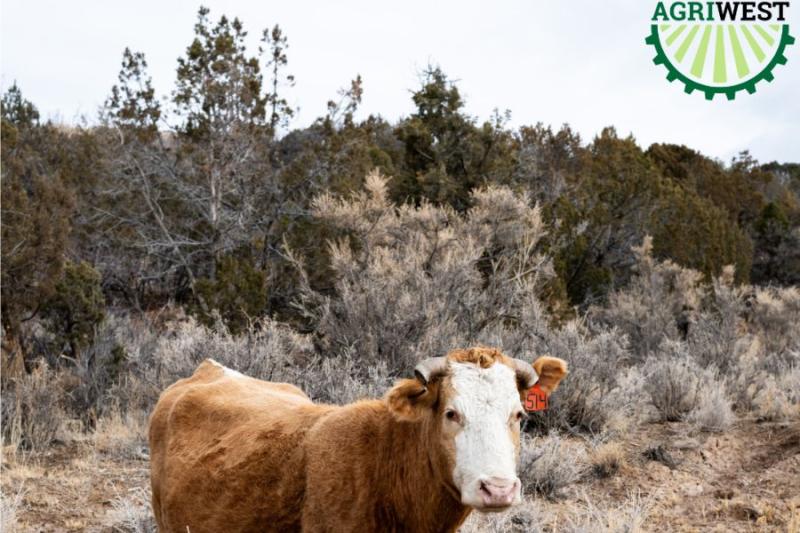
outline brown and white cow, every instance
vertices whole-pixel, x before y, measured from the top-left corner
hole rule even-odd
[[[229,370],[208,359],[190,377],[175,383],[162,394],[150,421],[152,503],[160,532],[295,531],[324,532],[411,531],[428,532],[455,531],[473,509],[498,512],[520,501],[520,481],[516,474],[523,392],[537,381],[549,395],[566,373],[566,364],[560,359],[542,356],[532,365],[488,348],[470,348],[420,362],[414,379],[402,379],[381,399],[360,401],[346,406],[314,405],[300,389],[288,384],[263,382]]]

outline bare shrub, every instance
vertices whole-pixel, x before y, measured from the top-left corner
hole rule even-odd
[[[785,353],[783,359],[791,362],[783,362],[767,353],[761,335],[749,335],[743,338],[735,345],[734,356],[737,363],[728,385],[739,409],[752,412],[761,420],[785,420],[800,416],[800,361],[800,352]]]
[[[586,451],[579,443],[565,439],[554,433],[545,437],[533,439],[526,437],[521,444],[519,473],[524,491],[541,494],[549,498],[557,498],[561,493],[563,489],[579,480],[586,471]]]
[[[735,400],[735,408],[746,411],[755,409],[754,399],[757,394],[762,389],[768,374],[763,370],[762,365],[765,356],[763,344],[759,337],[754,335],[747,335],[736,342],[733,348],[732,355],[735,361],[735,365],[732,376],[728,384],[732,396]]]
[[[697,430],[715,432],[724,432],[735,422],[735,416],[731,407],[731,403],[727,396],[725,384],[711,380],[701,385],[697,397],[697,403],[687,415],[687,419]]]
[[[67,357],[58,350],[47,352],[47,348],[54,345],[53,335],[39,321],[31,320],[28,333],[32,352],[45,354],[51,374],[58,375],[57,383],[51,384],[52,390],[57,390],[61,405],[71,416],[80,419],[86,428],[93,427],[94,422],[109,409],[128,408],[123,402],[131,395],[126,387],[118,387],[119,382],[124,380],[137,370],[135,354],[143,352],[151,354],[159,336],[159,328],[145,315],[134,317],[126,314],[106,313],[105,318],[95,329],[92,336],[92,343],[81,350],[78,357]],[[8,390],[14,389],[13,382]]]
[[[758,331],[762,333],[767,353],[772,353],[782,356],[789,356],[794,358],[800,355],[800,315],[800,288],[796,287],[777,288],[773,287],[755,289],[755,294],[749,301],[748,323]]]
[[[32,372],[15,379],[13,387],[5,391],[2,403],[3,415],[3,436],[6,442],[12,446],[37,451],[45,450],[56,437],[64,419],[62,376],[50,369],[46,362],[40,360]]]
[[[761,419],[773,421],[787,420],[800,418],[800,367],[789,368],[775,376],[771,375],[765,376],[752,400],[756,415]]]
[[[257,321],[239,335],[233,335],[220,321],[213,327],[204,326],[190,318],[173,325],[171,332],[154,340],[135,334],[122,336],[126,372],[121,373],[107,395],[108,409],[122,411],[150,411],[162,390],[179,379],[190,376],[204,359],[211,358],[228,367],[257,378],[274,381],[287,381],[296,377],[295,365],[304,366],[313,356],[311,344],[305,337],[287,327],[269,319]]]
[[[669,421],[680,421],[697,406],[703,371],[689,354],[687,345],[683,342],[673,341],[664,341],[659,350],[659,356],[648,359],[645,363],[643,371],[645,375],[645,389],[657,413],[658,420]]]
[[[553,396],[550,410],[532,414],[528,425],[532,428],[580,430],[595,433],[620,429],[621,418],[631,420],[640,398],[638,390],[631,390],[630,383],[625,382],[627,366],[631,357],[627,348],[626,337],[615,330],[604,330],[592,332],[577,320],[568,323],[558,330],[540,332],[541,340],[533,344],[532,353],[547,353],[565,359],[568,363],[570,373]]]
[[[670,263],[653,261],[650,240],[646,239],[641,248],[633,248],[637,259],[637,274],[628,286],[613,293],[605,307],[590,309],[589,323],[613,326],[629,335],[634,357],[648,357],[640,369],[645,378],[645,390],[660,420],[674,421],[688,417],[698,430],[723,432],[734,420],[732,408],[753,412],[762,419],[782,419],[794,417],[797,410],[794,371],[800,364],[800,293],[796,286],[787,288],[734,286],[734,268],[728,265],[710,285],[703,285],[697,273]]]
[[[156,347],[153,355],[156,379],[161,382],[171,383],[176,379],[190,375],[204,359],[211,358],[225,366],[250,376],[271,381],[285,380],[284,369],[295,362],[301,361],[311,355],[311,346],[306,338],[287,327],[269,319],[263,319],[244,331],[242,335],[234,335],[219,321],[214,327],[205,327],[190,319],[180,325],[173,335],[162,338]]]
[[[118,404],[126,395],[118,397],[111,394],[116,384],[123,378],[130,369],[130,362],[128,358],[128,348],[135,346],[135,350],[141,351],[155,344],[155,326],[144,319],[134,319],[128,316],[109,313],[96,330],[93,343],[82,352],[81,357],[73,361],[68,370],[73,377],[73,385],[69,391],[69,408],[76,413],[89,425],[93,425],[97,418],[111,411],[118,409]]]
[[[379,362],[365,370],[354,354],[348,354],[335,358],[327,358],[319,359],[304,369],[295,383],[300,386],[309,397],[316,401],[329,403],[344,404],[367,398],[380,397],[390,386],[393,381],[384,362]]]
[[[738,361],[733,355],[737,344],[743,336],[744,314],[746,308],[745,301],[748,288],[734,286],[734,266],[726,266],[719,277],[713,280],[711,288],[701,310],[695,315],[696,319],[689,327],[687,338],[693,354],[700,365],[704,367],[712,366],[724,373],[732,372]]]
[[[387,198],[386,179],[374,172],[367,177],[365,190],[348,199],[339,199],[327,194],[314,200],[315,216],[350,236],[329,245],[331,265],[336,277],[336,297],[312,291],[307,281],[303,282],[301,308],[314,324],[314,335],[321,354],[329,358],[345,352],[357,354],[364,368],[384,360],[392,373],[405,371],[421,358],[444,354],[455,346],[479,342],[514,323],[519,324],[525,306],[538,285],[538,280],[552,273],[549,263],[534,251],[544,232],[539,208],[529,206],[529,200],[502,188],[489,188],[473,193],[474,207],[463,217],[446,207],[438,207],[425,203],[418,207],[392,205]],[[303,266],[296,262],[304,280]]]
[[[149,325],[125,318],[111,318],[108,326],[114,340],[106,343],[107,347],[122,346],[124,357],[114,382],[104,384],[107,389],[102,396],[100,426],[94,437],[108,441],[111,449],[116,449],[114,432],[127,426],[137,431],[139,418],[151,409],[162,390],[179,379],[190,376],[204,359],[209,358],[246,375],[269,381],[283,381],[299,385],[313,400],[334,403],[345,403],[368,397],[380,396],[393,381],[385,363],[381,361],[366,368],[353,351],[347,351],[332,359],[317,356],[308,337],[270,319],[263,319],[252,324],[239,334],[234,335],[220,322],[207,327],[190,318],[171,324],[170,332],[153,338],[142,332]],[[135,434],[120,432],[118,445],[125,450],[128,437],[134,438]]]
[[[607,306],[590,308],[589,316],[594,321],[617,328],[628,336],[633,354],[642,361],[665,340],[677,340],[685,337],[684,333],[694,319],[695,313],[699,308],[706,289],[701,283],[702,276],[699,272],[682,267],[670,261],[656,261],[652,255],[652,237],[646,236],[641,246],[632,248],[636,260],[635,273],[628,286],[610,294]]]
[[[717,368],[728,377],[728,389],[735,399],[737,407],[747,410],[758,409],[754,401],[764,388],[773,388],[772,381],[778,380],[800,364],[800,330],[797,326],[800,321],[800,293],[794,288],[764,288],[742,287],[736,288],[732,286],[732,273],[723,272],[723,276],[714,282],[714,291],[689,340],[691,350],[701,365]]]

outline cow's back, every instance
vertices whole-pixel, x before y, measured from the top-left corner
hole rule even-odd
[[[150,420],[151,477],[154,512],[161,532],[271,531],[298,531],[304,491],[304,462],[302,442],[306,432],[318,418],[334,407],[314,405],[298,388],[288,384],[270,383],[247,377],[224,368],[208,359],[188,378],[177,382],[162,394]]]

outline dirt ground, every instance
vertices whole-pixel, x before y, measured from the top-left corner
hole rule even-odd
[[[120,531],[125,530],[119,507],[134,505],[145,496],[142,491],[148,486],[149,473],[147,457],[126,457],[98,452],[90,441],[77,441],[54,446],[49,453],[10,460],[3,466],[2,479],[3,492],[10,499],[22,497],[16,512],[17,531]]]
[[[721,531],[800,531],[800,423],[782,424],[751,422],[739,423],[726,433],[688,436],[684,424],[663,424],[644,426],[620,442],[624,463],[614,475],[605,478],[589,473],[556,501],[541,500],[541,505],[553,516],[568,516],[579,502],[610,508],[621,505],[635,494],[648,507],[643,523],[644,531]],[[145,450],[110,453],[99,450],[93,440],[77,440],[56,445],[46,455],[5,457],[2,472],[2,487],[6,500],[15,500],[17,531],[117,531],[136,530],[148,517],[148,464]]]
[[[598,500],[610,503],[621,501],[633,491],[638,491],[650,506],[644,525],[646,531],[789,531],[793,533],[800,531],[800,424],[759,424],[751,422],[739,424],[725,433],[687,437],[687,427],[682,424],[645,425],[624,442],[627,463],[614,478],[590,481],[588,491]]]

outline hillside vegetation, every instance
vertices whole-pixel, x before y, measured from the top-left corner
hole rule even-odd
[[[566,126],[509,127],[507,113],[482,121],[465,113],[460,91],[439,67],[427,68],[412,96],[416,111],[392,123],[379,116],[356,119],[365,84],[358,76],[327,104],[327,113],[305,128],[293,128],[287,37],[278,26],[264,32],[257,54],[246,50],[242,22],[222,17],[216,22],[201,8],[192,41],[178,62],[174,91],[162,98],[154,92],[143,54],[125,50],[120,75],[95,123],[68,127],[43,120],[14,84],[2,98],[2,350],[3,528],[149,530],[146,419],[161,391],[209,357],[255,378],[296,383],[316,401],[340,403],[382,394],[395,378],[407,375],[419,359],[480,343],[530,361],[545,353],[567,360],[571,371],[546,410],[527,419],[520,467],[526,495],[524,506],[502,516],[472,518],[465,531],[635,531],[670,526],[799,530],[800,461],[800,166],[756,162],[746,152],[725,164],[684,146],[656,144],[645,149],[609,127],[587,142]]]

